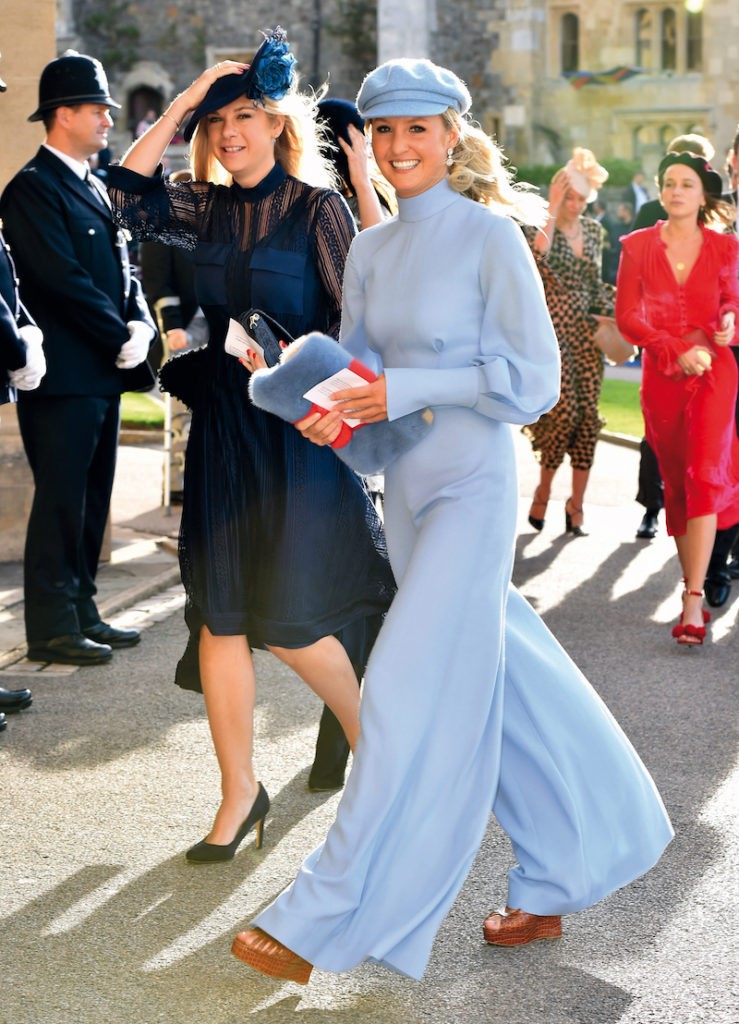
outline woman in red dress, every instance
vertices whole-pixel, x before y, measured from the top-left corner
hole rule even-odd
[[[679,644],[699,645],[703,642],[707,617],[702,608],[702,589],[716,531],[739,522],[739,446],[733,422],[737,390],[737,365],[727,346],[739,344],[735,328],[739,311],[739,244],[735,236],[719,233],[732,215],[721,203],[722,180],[703,158],[687,153],[667,153],[658,170],[660,197],[668,219],[624,238],[617,282],[616,316],[620,330],[633,344],[643,347],[641,398],[647,438],[656,454],[664,481],[668,533],[675,537],[685,585],[681,618],[672,631]]]

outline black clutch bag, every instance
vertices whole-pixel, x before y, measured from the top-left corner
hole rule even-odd
[[[249,347],[259,347],[267,364],[270,368],[278,363],[282,352],[281,341],[286,345],[293,341],[292,336],[276,321],[259,309],[251,309],[239,316],[236,322],[246,334],[246,339],[234,324],[229,330],[225,343],[226,351],[238,358],[244,358]]]

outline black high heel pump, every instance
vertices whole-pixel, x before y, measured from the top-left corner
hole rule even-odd
[[[588,536],[587,532],[583,530],[582,526],[583,516],[583,507],[578,508],[572,504],[572,499],[568,498],[565,504],[565,519],[566,533],[571,534],[575,537],[579,537]],[[581,521],[576,524],[573,520],[577,516]],[[572,511],[568,511],[568,506],[570,506]]]
[[[539,488],[537,487],[533,496],[528,518],[528,522],[535,530],[540,531],[542,530],[545,524],[545,517],[537,518],[532,514],[535,506],[541,506],[545,514],[548,504],[548,500],[543,500],[538,497]]]
[[[261,849],[263,841],[264,821],[270,807],[268,795],[260,781],[257,796],[249,814],[237,832],[231,843],[227,844],[211,844],[204,840],[196,844],[187,851],[185,856],[189,863],[209,863],[226,861],[232,859],[238,847],[250,830],[254,827],[256,831],[255,842],[255,849]]]

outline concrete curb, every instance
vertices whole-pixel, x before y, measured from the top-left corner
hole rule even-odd
[[[154,445],[163,445],[163,428],[158,427],[156,428],[121,428],[119,435],[119,445],[133,445],[137,444]]]
[[[101,618],[105,620],[113,615],[138,603],[180,582],[180,575],[179,566],[173,565],[157,575],[137,583],[101,602],[99,608]],[[25,658],[27,647],[25,642],[0,653],[0,669],[6,668]]]
[[[100,602],[99,607],[101,617],[105,620],[166,589],[180,583],[180,570],[176,563],[154,576],[141,580]],[[27,648],[25,642],[0,652],[0,671],[24,659]],[[640,442],[638,438],[603,430],[600,435],[601,440],[623,447],[638,450]],[[126,443],[147,443],[160,436],[160,431],[137,431],[135,439],[132,432],[126,432]],[[176,555],[176,548],[172,548],[172,553]]]
[[[148,444],[154,442],[161,443],[162,428],[142,428],[138,429],[130,428],[122,428],[120,432],[119,444]],[[624,446],[638,449],[640,442],[639,438],[609,431],[601,431],[599,439]]]
[[[599,436],[601,440],[624,447],[630,448],[639,451],[641,440],[632,436],[608,431],[601,431]]]
[[[173,565],[152,578],[137,583],[102,602],[99,607],[101,618],[106,619],[116,613],[131,607],[137,603],[144,600],[161,591],[180,582],[180,571],[178,565]]]

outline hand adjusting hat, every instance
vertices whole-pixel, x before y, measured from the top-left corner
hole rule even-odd
[[[385,62],[366,76],[360,88],[356,103],[363,118],[406,117],[427,116],[444,113],[450,107],[462,115],[470,109],[471,97],[465,84],[451,71],[437,65],[426,59],[410,59],[404,58]]]
[[[241,74],[227,74],[217,79],[190,117],[183,133],[185,141],[190,141],[201,118],[243,96],[259,102],[265,97],[277,100],[282,99],[294,83],[296,60],[289,50],[286,34],[279,25],[267,34],[246,71]]]

